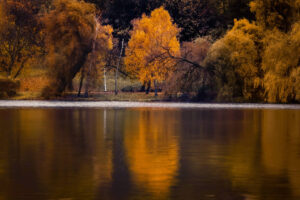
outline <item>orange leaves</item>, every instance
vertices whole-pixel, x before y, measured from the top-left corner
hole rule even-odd
[[[68,45],[64,43],[71,43],[70,40],[81,40],[81,44],[90,45],[90,41],[93,37],[95,28],[95,15],[96,11],[94,5],[86,3],[81,2],[76,0],[53,0],[53,7],[56,9],[51,10],[49,14],[44,17],[44,21],[46,25],[46,32],[51,33],[47,39],[49,43],[56,43],[60,42],[66,46]]]
[[[172,22],[172,20],[168,12],[162,7],[153,11],[149,17],[144,14],[141,19],[133,20],[133,30],[131,33],[131,38],[128,44],[128,48],[126,50],[126,54],[125,63],[127,71],[132,74],[135,74],[137,78],[139,78],[141,82],[148,81],[152,81],[156,80],[161,81],[165,79],[167,73],[171,71],[174,65],[173,60],[168,56],[179,54],[180,49],[180,45],[178,41],[177,37],[179,33],[179,29]]]
[[[97,26],[98,26],[97,31],[98,29],[97,34],[96,41],[97,41],[96,45],[96,49],[98,52],[103,54],[104,53],[113,48],[113,42],[112,44],[113,37],[112,35],[113,29],[110,25],[102,26],[102,25],[98,23]]]

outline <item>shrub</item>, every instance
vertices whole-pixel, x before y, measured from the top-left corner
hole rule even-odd
[[[0,98],[4,98],[11,97],[16,95],[18,90],[20,87],[20,83],[19,81],[15,81],[11,79],[7,78],[0,78]]]

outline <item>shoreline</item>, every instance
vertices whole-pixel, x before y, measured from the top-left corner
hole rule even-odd
[[[0,108],[174,108],[201,109],[270,109],[281,110],[285,109],[292,110],[300,110],[300,104],[278,104],[240,103],[197,103],[175,102],[146,102],[124,101],[76,101],[54,100],[0,100]]]

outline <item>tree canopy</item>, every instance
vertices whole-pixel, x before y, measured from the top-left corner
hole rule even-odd
[[[41,27],[39,23],[37,13],[33,8],[35,7],[34,2],[30,1],[20,1],[9,0],[1,2],[0,11],[1,18],[0,21],[0,29],[1,27],[0,36],[0,71],[5,72],[7,77],[11,77],[16,78],[20,73],[22,69],[28,60],[39,51],[42,44]]]
[[[46,44],[48,52],[47,57],[47,66],[50,68],[53,80],[50,93],[55,95],[59,95],[65,90],[66,86],[72,84],[72,80],[84,65],[89,54],[93,49],[93,43],[98,36],[100,40],[104,39],[102,35],[97,36],[98,33],[103,33],[103,27],[98,23],[96,15],[96,10],[93,4],[75,0],[54,0],[52,4],[52,8],[49,13],[45,15],[44,19],[46,35]],[[105,41],[105,42],[99,44],[105,46],[111,45]],[[106,30],[107,34],[110,34],[111,30]]]
[[[133,22],[133,30],[131,33],[131,37],[126,50],[125,64],[128,72],[135,75],[141,82],[155,81],[163,81],[174,65],[174,61],[169,56],[169,54],[174,55],[179,54],[180,45],[177,37],[179,33],[179,29],[172,22],[172,20],[168,12],[162,7],[160,7],[152,12],[150,16],[143,15],[141,19],[138,19]]]
[[[299,45],[298,41],[300,37],[299,30],[299,2],[292,0],[279,1],[277,0],[255,0],[250,3],[251,11],[255,13],[256,21],[251,23],[244,19],[236,21],[232,29],[222,38],[213,44],[206,61],[208,66],[214,68],[216,74],[214,85],[218,95],[218,99],[222,100],[226,99],[230,101],[236,98],[253,101],[282,102],[285,103],[299,101],[300,92],[299,87]]]

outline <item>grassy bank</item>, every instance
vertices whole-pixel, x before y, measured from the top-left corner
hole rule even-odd
[[[68,92],[70,93],[67,93],[61,97],[57,97],[52,99],[52,100],[56,100],[77,101],[128,101],[147,102],[160,101],[164,101],[166,100],[163,94],[159,93],[157,97],[155,97],[154,93],[146,94],[143,92],[120,92],[116,95],[112,92],[91,92],[88,97],[84,97],[83,93],[80,98],[79,96],[78,98],[77,93],[73,92]],[[20,92],[14,97],[8,99],[12,100],[44,100],[42,99],[39,92]]]
[[[59,100],[82,101],[141,101],[145,102],[154,101],[160,101],[164,100],[164,95],[160,93],[155,97],[154,93],[146,94],[143,92],[121,92],[126,88],[130,87],[137,88],[141,87],[141,84],[136,80],[132,80],[128,78],[120,76],[118,80],[118,88],[120,92],[116,95],[114,94],[115,82],[115,76],[114,72],[108,72],[107,75],[107,81],[106,83],[108,92],[104,92],[104,88],[103,79],[101,78],[92,86],[91,91],[88,98],[84,97],[84,87],[82,88],[81,97],[78,97],[77,94],[79,83],[79,76],[76,76],[73,81],[73,85],[74,89],[72,92],[66,92],[63,96],[59,97],[54,97],[53,100]],[[25,71],[18,79],[20,82],[20,88],[18,91],[16,96],[4,98],[11,100],[43,100],[41,95],[43,88],[47,86],[49,82],[46,70],[42,69],[37,69]]]

